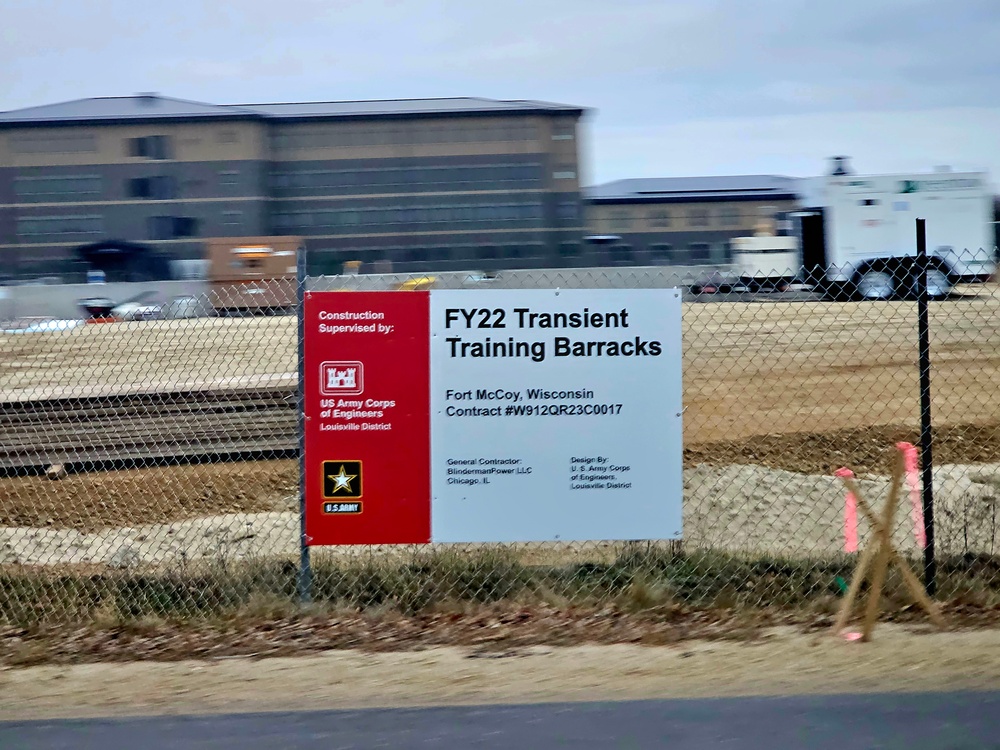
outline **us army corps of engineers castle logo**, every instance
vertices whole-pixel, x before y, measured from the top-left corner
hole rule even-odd
[[[356,361],[327,361],[320,364],[320,395],[327,396],[358,395],[364,391],[364,370],[363,363]]]

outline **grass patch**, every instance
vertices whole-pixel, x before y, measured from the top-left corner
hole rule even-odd
[[[454,549],[389,556],[373,555],[355,560],[320,559],[314,562],[312,600],[306,607],[297,600],[297,566],[287,561],[220,562],[159,572],[109,571],[91,574],[11,567],[0,571],[0,624],[17,627],[95,624],[148,628],[160,623],[194,623],[236,618],[262,621],[335,611],[394,613],[409,616],[505,602],[512,605],[542,604],[559,608],[612,606],[626,613],[665,614],[677,608],[748,610],[764,607],[801,612],[828,612],[841,593],[836,579],[850,580],[855,559],[847,557],[805,560],[774,557],[748,557],[637,543],[625,545],[608,562],[535,565],[524,564],[515,548]],[[1000,609],[1000,558],[983,555],[943,560],[939,564],[939,599],[969,608]],[[903,609],[909,604],[900,580],[890,575],[886,589],[887,606]]]

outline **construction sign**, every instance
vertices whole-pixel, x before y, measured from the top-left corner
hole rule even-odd
[[[305,295],[306,533],[309,545],[603,540],[681,537],[682,445],[680,292],[674,289],[644,290],[444,290],[401,292],[310,292]]]

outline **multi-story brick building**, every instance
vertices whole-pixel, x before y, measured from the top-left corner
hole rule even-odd
[[[582,222],[577,131],[583,108],[539,102],[458,99],[247,105],[204,105],[150,94],[116,98],[96,98],[0,113],[0,277],[54,275],[70,278],[83,274],[80,248],[100,243],[138,244],[175,260],[202,257],[201,238],[287,234],[305,237],[311,272],[339,272],[344,261],[359,260],[368,268],[388,267],[401,272],[571,265],[581,263]]]
[[[732,238],[752,234],[761,221],[771,221],[796,208],[798,197],[798,179],[772,176],[733,176],[651,179],[626,179],[584,189],[588,230],[592,238],[602,242],[606,263],[628,265],[709,265],[725,263],[730,260],[729,242]]]

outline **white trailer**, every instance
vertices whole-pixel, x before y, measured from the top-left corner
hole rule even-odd
[[[730,244],[733,261],[740,284],[752,292],[763,290],[781,290],[788,286],[795,278],[801,265],[798,239],[792,236],[756,235],[752,236],[732,238]]]
[[[926,219],[927,252],[930,257],[927,291],[934,296],[946,296],[958,282],[988,279],[997,269],[993,229],[993,196],[986,173],[937,173],[864,176],[836,173],[825,178],[822,190],[820,211],[811,216],[806,212],[800,225],[805,274],[830,291],[864,299],[884,299],[911,295],[916,281],[916,218]],[[820,215],[820,227],[808,223]]]

